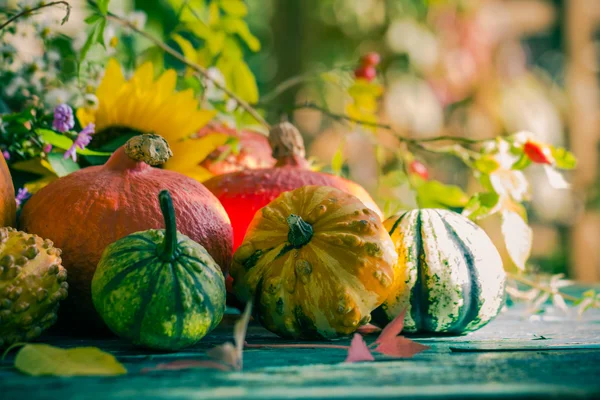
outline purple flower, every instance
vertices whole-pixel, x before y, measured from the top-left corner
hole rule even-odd
[[[23,203],[24,201],[28,199],[31,195],[26,188],[22,188],[18,189],[18,192],[15,198],[17,206],[18,207],[20,207]]]
[[[92,123],[90,123],[79,133],[77,137],[74,141],[72,146],[65,152],[64,157],[66,159],[70,157],[73,161],[76,161],[76,148],[84,149],[92,140],[92,135],[95,131],[95,125]]]
[[[68,131],[73,128],[75,123],[72,109],[69,105],[65,104],[61,104],[56,107],[54,111],[54,117],[52,127],[57,131],[62,133]]]
[[[43,148],[43,152],[46,153],[50,153],[53,147],[51,144],[46,144]]]
[[[9,152],[7,150],[3,150],[2,153],[5,159],[6,160],[10,160],[11,157]]]

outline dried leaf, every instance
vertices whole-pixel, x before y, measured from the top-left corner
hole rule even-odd
[[[506,248],[514,264],[521,270],[525,270],[525,265],[531,251],[532,243],[532,230],[524,220],[519,213],[508,210],[502,211],[502,222],[501,229]]]
[[[252,303],[250,300],[246,305],[244,312],[241,317],[234,325],[234,338],[237,355],[239,359],[239,365],[241,370],[243,363],[243,354],[242,356],[244,344],[252,308]]]
[[[178,360],[173,362],[157,364],[156,366],[142,369],[140,372],[142,373],[146,373],[154,371],[173,370],[175,371],[187,369],[200,368],[215,369],[225,371],[230,371],[231,367],[215,361],[205,360]]]
[[[351,342],[351,344],[348,350],[348,354],[345,362],[347,362],[374,361],[374,358],[369,349],[361,334],[355,333]]]
[[[549,293],[545,292],[544,292],[533,302],[529,308],[529,312],[531,313],[535,313],[540,310],[540,309],[545,302],[549,299],[550,295]]]
[[[420,344],[404,337],[400,336],[393,337],[389,336],[376,347],[375,351],[391,357],[404,358],[409,358],[417,354],[430,348],[431,347]]]
[[[118,362],[114,356],[95,347],[80,347],[68,349],[63,349],[44,344],[28,344],[21,348],[15,357],[15,368],[23,373],[34,376],[48,375],[59,376],[109,376],[126,374],[127,371],[122,364]]]
[[[357,329],[357,332],[363,335],[368,335],[374,333],[383,331],[381,329],[381,328],[371,324],[367,324],[362,326]]]
[[[220,361],[229,366],[237,370],[241,370],[241,360],[235,347],[230,342],[226,342],[207,351],[207,355],[212,358]]]
[[[554,306],[565,313],[565,314],[569,314],[569,309],[562,295],[558,294],[554,294],[552,297],[552,301]]]
[[[391,322],[387,324],[375,342],[380,344],[383,343],[388,342],[392,340],[400,334],[403,329],[404,325],[406,310],[401,311]]]

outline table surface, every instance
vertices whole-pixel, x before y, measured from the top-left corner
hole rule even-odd
[[[206,359],[205,351],[216,345],[232,340],[232,326],[238,315],[226,315],[222,324],[196,346],[177,353],[163,353],[141,349],[115,338],[82,339],[47,335],[41,340],[58,347],[96,346],[115,355],[127,367],[128,375],[113,377],[81,377],[75,378],[31,377],[21,374],[13,368],[14,352],[0,362],[0,400],[49,399],[268,399],[291,398],[313,399],[446,398],[600,398],[600,310],[589,311],[581,318],[550,310],[542,315],[529,315],[522,306],[509,309],[480,331],[463,336],[414,337],[418,341],[432,347],[411,359],[394,360],[376,355],[376,362],[344,364],[345,351],[336,349],[270,348],[244,350],[244,371],[226,372],[206,369],[168,370],[147,372],[142,370],[175,360]],[[289,343],[251,323],[247,338],[247,343]],[[367,337],[367,342],[375,340],[375,334]],[[350,340],[344,339],[339,344],[348,344]]]

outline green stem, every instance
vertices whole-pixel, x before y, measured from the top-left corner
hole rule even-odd
[[[170,261],[174,260],[178,242],[177,235],[176,219],[172,199],[168,190],[162,190],[159,195],[159,201],[165,224],[165,237],[162,256],[164,260]]]
[[[302,217],[292,214],[286,219],[289,227],[288,240],[294,248],[298,249],[309,243],[313,235],[313,229],[311,225],[303,220]]]

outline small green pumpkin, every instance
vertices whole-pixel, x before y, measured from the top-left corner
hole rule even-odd
[[[156,349],[176,350],[195,344],[220,323],[225,310],[225,284],[224,277],[218,265],[203,247],[177,231],[172,199],[168,191],[162,191],[158,196],[166,226],[165,230],[150,230],[134,233],[111,244],[105,249],[92,281],[92,298],[96,309],[109,328],[116,334],[137,344]]]
[[[404,332],[420,332],[461,334],[481,328],[496,316],[502,307],[505,293],[506,276],[499,253],[490,239],[482,229],[466,218],[452,211],[433,209],[419,209],[391,217],[384,222],[398,253],[398,272],[395,276],[392,293],[382,305],[372,313],[372,321],[379,326],[385,325],[402,311],[406,310]]]

